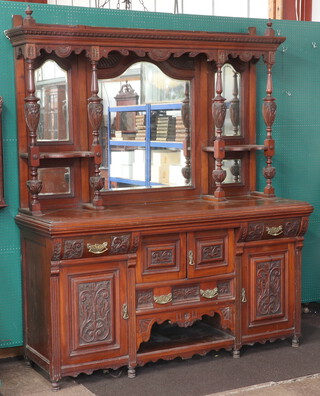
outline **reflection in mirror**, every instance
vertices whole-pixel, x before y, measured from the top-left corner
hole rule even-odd
[[[223,183],[226,184],[242,183],[241,176],[241,160],[239,159],[233,159],[231,160],[223,160],[223,164],[222,169],[226,171],[227,173],[226,177]]]
[[[164,74],[158,67],[151,63],[141,62],[131,66],[119,78],[99,80],[99,93],[103,100],[104,108],[104,119],[101,133],[104,152],[104,162],[101,168],[103,176],[107,179],[106,187],[110,190],[185,186],[187,183],[182,171],[186,166],[186,160],[183,150],[183,144],[189,131],[183,121],[181,111],[183,100],[186,104],[185,92],[187,81],[173,79]],[[189,107],[189,96],[187,103]]]
[[[227,111],[223,131],[223,136],[240,136],[241,134],[240,106],[241,102],[241,93],[239,87],[241,87],[241,76],[230,64],[226,64],[222,67],[223,89],[223,95],[226,99]]]
[[[37,132],[37,141],[65,141],[69,140],[68,117],[68,105],[67,74],[56,62],[49,60],[35,71],[36,96],[40,99],[40,120]]]
[[[49,167],[45,168],[38,168],[38,177],[42,182],[42,189],[39,195],[43,196],[54,195],[60,195],[71,194],[71,171],[69,167]]]

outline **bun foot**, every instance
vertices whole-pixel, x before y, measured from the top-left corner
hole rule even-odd
[[[134,368],[130,368],[129,366],[128,371],[128,378],[135,378],[136,374],[136,370]]]
[[[55,392],[60,390],[60,386],[59,382],[53,381],[51,383],[51,389],[54,393]]]

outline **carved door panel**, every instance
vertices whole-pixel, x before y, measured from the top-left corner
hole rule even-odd
[[[188,266],[188,277],[193,278],[224,274],[229,273],[234,271],[234,256],[233,252],[234,248],[234,243],[233,230],[216,230],[212,231],[206,231],[192,232],[188,234],[187,244],[188,248],[187,256]]]
[[[270,333],[274,332],[275,336],[287,329],[292,328],[294,322],[295,286],[294,250],[292,244],[280,244],[275,246],[271,245],[259,246],[246,249],[243,256],[242,269],[242,306],[243,334],[244,338],[252,336],[256,334],[266,333],[266,338],[270,338]]]
[[[61,348],[63,364],[106,359],[127,354],[128,347],[127,342],[128,319],[126,283],[126,261],[115,261],[97,264],[89,263],[63,268],[61,272],[61,317],[62,323]]]

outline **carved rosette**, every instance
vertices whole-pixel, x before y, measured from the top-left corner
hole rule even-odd
[[[79,339],[80,345],[112,340],[112,321],[111,298],[111,281],[104,281],[100,282],[84,283],[78,285],[79,329]]]

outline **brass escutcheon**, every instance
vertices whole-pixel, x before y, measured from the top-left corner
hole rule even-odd
[[[189,265],[193,266],[194,264],[195,266],[193,251],[191,250],[190,249],[188,253],[189,261]]]
[[[154,296],[153,295],[154,301],[158,304],[163,304],[161,305],[167,304],[172,301],[172,293],[170,293],[166,295]]]
[[[87,247],[89,252],[95,254],[101,254],[107,251],[108,249],[108,242],[104,242],[100,244],[89,244],[88,242]]]
[[[200,289],[200,293],[202,297],[204,297],[208,299],[211,299],[217,296],[218,296],[218,289],[217,287],[213,289],[205,289],[207,290]]]
[[[127,304],[123,304],[122,309],[122,316],[124,320],[125,320],[129,319],[128,308]]]
[[[276,227],[266,227],[266,230],[269,235],[273,236],[277,236],[283,233],[283,228],[281,224],[280,226]]]

